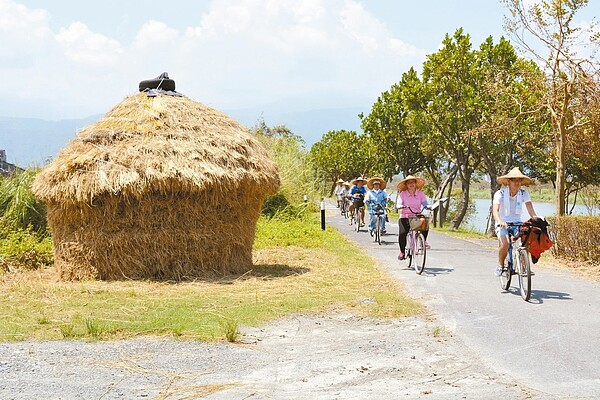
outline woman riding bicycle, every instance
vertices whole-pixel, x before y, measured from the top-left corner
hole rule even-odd
[[[366,189],[363,185],[367,182],[363,177],[359,177],[352,181],[353,185],[350,189],[349,194],[351,202],[349,209],[351,215],[353,215],[355,209],[358,209],[360,213],[360,219],[361,221],[360,226],[364,226],[364,198],[366,194]],[[349,223],[352,224],[352,222]]]
[[[386,234],[385,223],[385,207],[389,199],[389,194],[385,191],[386,183],[382,178],[372,177],[367,182],[368,191],[365,197],[365,202],[367,205],[370,216],[369,233],[372,233],[375,229],[377,216],[376,211],[378,206],[382,207],[384,212],[381,229],[381,234]]]
[[[498,259],[499,264],[495,271],[495,276],[500,276],[508,251],[509,245],[508,230],[514,235],[519,231],[519,226],[508,226],[508,223],[521,223],[522,206],[525,205],[530,217],[535,217],[536,214],[531,201],[530,194],[526,190],[521,188],[522,185],[531,185],[534,181],[522,173],[517,166],[507,174],[497,178],[498,183],[505,186],[494,193],[492,205],[492,212],[496,225],[495,232],[499,240]]]
[[[404,260],[407,240],[407,235],[410,229],[409,218],[415,217],[415,212],[419,212],[422,208],[429,205],[426,195],[420,190],[425,184],[425,179],[410,175],[399,182],[397,186],[398,190],[395,207],[397,209],[403,209],[399,219],[399,235],[398,239],[400,251],[399,250],[398,260]],[[426,240],[429,232],[428,226],[422,233],[425,240]],[[426,247],[429,247],[428,243],[426,241]]]
[[[341,209],[344,199],[347,193],[347,190],[343,183],[346,182],[342,179],[338,179],[336,182],[337,185],[335,189],[334,194],[336,195],[337,201],[337,207]]]

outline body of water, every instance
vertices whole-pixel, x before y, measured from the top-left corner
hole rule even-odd
[[[463,225],[471,227],[480,232],[483,232],[485,228],[489,210],[491,203],[491,199],[474,199],[476,207],[476,212],[470,219],[468,223],[464,223]],[[555,209],[556,207],[554,203],[537,202],[533,200],[533,205],[537,215],[542,216],[551,216],[555,215]],[[572,213],[575,215],[590,215],[587,207],[579,205],[577,205]],[[527,220],[527,210],[523,206],[523,218]],[[600,209],[593,209],[593,215],[600,215]]]

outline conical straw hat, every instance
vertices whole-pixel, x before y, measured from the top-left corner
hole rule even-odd
[[[501,176],[497,178],[497,182],[503,185],[508,185],[510,179],[521,179],[522,185],[529,185],[533,184],[533,180],[527,176],[522,173],[518,167],[514,167],[516,168],[511,169],[508,174]]]

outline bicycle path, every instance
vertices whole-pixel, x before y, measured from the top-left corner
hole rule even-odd
[[[387,234],[383,235],[381,245],[375,244],[365,229],[357,233],[340,214],[333,203],[327,206],[326,223],[335,228],[365,250],[392,276],[404,283],[409,294],[427,305],[447,331],[460,337],[468,347],[477,352],[488,365],[499,372],[513,376],[516,381],[537,391],[537,398],[552,399],[585,399],[600,398],[600,341],[597,336],[600,331],[600,283],[581,278],[568,271],[532,264],[533,271],[531,300],[526,302],[520,297],[517,280],[513,279],[509,292],[501,290],[498,280],[493,274],[498,254],[489,240],[487,246],[450,236],[431,230],[428,240],[432,248],[428,250],[425,270],[421,276],[406,268],[404,261],[398,261],[397,223],[387,223]]]

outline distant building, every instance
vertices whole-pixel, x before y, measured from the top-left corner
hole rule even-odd
[[[4,149],[0,149],[0,176],[7,176],[13,173],[18,171],[22,171],[22,169],[13,164],[7,162],[6,152]]]

